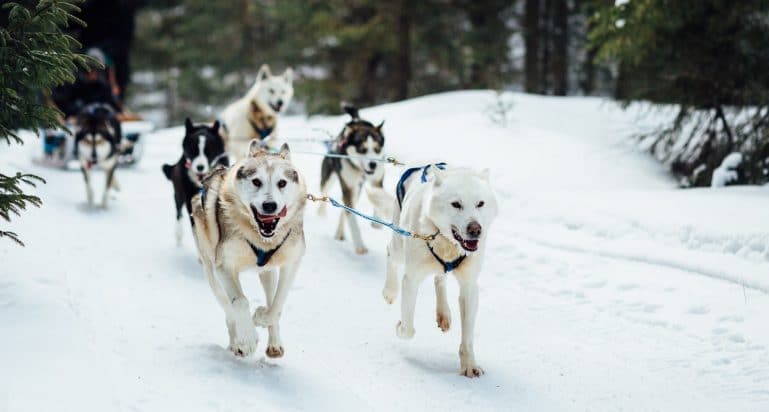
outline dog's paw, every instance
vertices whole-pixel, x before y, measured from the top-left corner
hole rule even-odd
[[[269,345],[266,350],[266,355],[271,358],[278,358],[283,357],[284,353],[284,349],[283,346],[279,346]]]
[[[261,327],[267,327],[271,326],[276,323],[277,323],[277,319],[273,316],[271,316],[267,308],[263,306],[259,306],[255,311],[252,319],[254,324]]]
[[[258,336],[254,326],[249,327],[238,328],[235,335],[231,340],[229,350],[236,356],[243,357],[247,357],[254,353],[258,344]]]
[[[470,378],[481,377],[485,372],[481,367],[477,365],[468,365],[462,367],[460,371],[460,375]]]
[[[415,331],[414,327],[406,328],[403,324],[400,320],[396,326],[396,334],[399,338],[404,339],[411,339],[415,335]]]
[[[446,313],[438,312],[437,311],[436,318],[437,324],[439,328],[440,328],[442,332],[447,332],[450,328],[451,321],[451,317],[450,312],[444,312]]]
[[[335,233],[334,239],[338,241],[344,241],[345,239],[345,238],[344,234],[341,234],[337,233],[336,235]]]
[[[382,294],[384,299],[388,304],[392,304],[396,299],[398,295],[398,291],[397,287],[395,288],[390,288],[386,287],[382,290]]]
[[[358,255],[365,255],[368,253],[368,249],[365,247],[358,247],[355,249],[355,253]]]

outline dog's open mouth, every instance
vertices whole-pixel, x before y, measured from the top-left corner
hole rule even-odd
[[[272,104],[274,103],[269,103],[269,106],[277,113],[279,113],[282,107],[282,105]]]
[[[364,172],[369,175],[373,175],[375,173],[375,169],[371,170],[365,169],[364,167]]]
[[[259,228],[260,234],[264,237],[271,237],[273,236],[278,223],[281,218],[286,216],[287,210],[285,206],[278,214],[270,215],[266,215],[260,214],[254,206],[251,206],[252,212],[257,222]]]
[[[452,234],[455,240],[459,242],[463,249],[467,251],[472,252],[477,251],[478,247],[479,241],[478,239],[470,240],[466,240],[461,236],[456,228],[452,227]]]
[[[196,176],[199,182],[202,182],[206,175],[206,173],[196,173]]]

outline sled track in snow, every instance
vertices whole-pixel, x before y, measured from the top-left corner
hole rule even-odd
[[[754,279],[747,279],[736,273],[717,268],[709,268],[705,265],[683,261],[672,256],[652,256],[594,248],[555,242],[534,237],[519,232],[511,234],[541,246],[562,251],[594,255],[606,258],[629,261],[651,265],[660,266],[692,273],[719,280],[725,281],[758,291],[769,294],[769,283]]]

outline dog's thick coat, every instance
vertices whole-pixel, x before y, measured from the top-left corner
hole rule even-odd
[[[450,311],[446,298],[445,280],[448,273],[454,274],[460,286],[459,302],[462,331],[462,337],[459,352],[461,374],[468,377],[480,376],[484,372],[475,359],[473,344],[473,333],[478,304],[478,290],[477,281],[480,273],[488,230],[497,213],[497,204],[489,183],[488,171],[477,173],[468,169],[441,170],[434,165],[420,173],[413,173],[401,182],[405,193],[401,207],[395,202],[393,220],[397,225],[422,234],[440,233],[433,241],[427,241],[403,237],[394,233],[388,247],[387,274],[383,295],[387,303],[393,303],[397,296],[399,287],[398,270],[403,265],[401,309],[401,318],[396,327],[396,334],[403,339],[411,339],[416,334],[413,322],[418,286],[429,275],[435,275],[435,288],[437,300],[436,314],[438,327],[445,332],[449,329],[451,321]]]
[[[202,186],[202,180],[216,165],[229,166],[229,161],[225,151],[224,143],[219,134],[220,125],[218,121],[211,126],[205,125],[194,125],[188,117],[185,122],[185,133],[182,143],[182,154],[179,160],[173,165],[164,164],[162,168],[164,175],[173,183],[176,215],[176,236],[177,244],[181,244],[182,232],[182,207],[186,208],[191,221],[192,206],[191,202],[194,195],[198,194]]]
[[[279,322],[287,295],[305,251],[303,216],[306,199],[306,190],[303,178],[291,163],[288,146],[284,144],[279,154],[271,154],[262,148],[258,141],[253,141],[248,157],[235,163],[230,169],[217,168],[205,179],[203,192],[193,199],[194,232],[200,259],[213,292],[224,311],[230,339],[229,349],[237,356],[247,356],[255,351],[258,339],[254,325],[268,327],[269,339],[266,354],[270,357],[283,357],[284,349],[279,332]],[[260,307],[251,316],[248,301],[241,288],[240,273],[249,268],[257,268],[265,294],[266,306]]]
[[[348,105],[343,105],[344,110],[352,117],[334,141],[329,153],[352,156],[352,158],[325,157],[321,166],[321,194],[327,194],[332,181],[332,177],[336,177],[341,187],[343,201],[346,206],[354,208],[362,191],[364,183],[368,182],[372,188],[382,189],[384,175],[384,167],[371,159],[381,157],[385,141],[384,135],[382,130],[384,122],[377,126],[360,118],[358,109]],[[348,221],[356,253],[365,254],[367,250],[363,242],[357,222],[357,218],[348,212],[343,212],[340,217],[335,237],[338,241],[344,239],[345,218]],[[375,202],[375,214],[380,214],[384,208]],[[324,205],[320,205],[323,213]]]
[[[103,209],[107,207],[110,188],[118,189],[118,185],[114,175],[118,162],[118,158],[120,153],[122,136],[120,123],[117,118],[115,111],[108,105],[100,103],[94,103],[85,106],[78,117],[74,146],[74,155],[79,160],[86,187],[87,202],[89,206],[93,206],[93,191],[91,183],[92,178],[91,173],[92,168],[97,165],[106,172],[106,180],[101,205]]]
[[[277,126],[278,115],[283,112],[290,103],[293,96],[293,69],[287,68],[282,75],[273,76],[268,65],[264,64],[259,69],[255,83],[243,97],[226,107],[220,117],[222,124],[221,135],[225,140],[230,157],[234,160],[242,158],[247,155],[249,142],[254,139],[264,141],[269,138],[274,139]]]

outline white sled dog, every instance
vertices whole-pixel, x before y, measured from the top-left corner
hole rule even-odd
[[[254,139],[264,142],[268,137],[273,138],[277,125],[277,118],[291,102],[293,95],[293,69],[287,68],[282,75],[273,76],[268,65],[264,64],[259,70],[255,82],[246,95],[226,107],[219,119],[222,125],[221,134],[226,143],[231,159],[239,159],[246,156],[249,142]]]
[[[448,331],[451,323],[451,316],[446,296],[446,277],[449,272],[454,274],[460,289],[459,303],[462,333],[459,351],[461,374],[467,377],[476,377],[484,374],[483,369],[476,363],[473,346],[473,334],[478,305],[478,279],[482,265],[486,239],[490,226],[497,213],[497,203],[489,183],[488,169],[479,173],[468,169],[440,170],[446,167],[442,163],[407,170],[399,180],[393,221],[400,226],[421,234],[437,234],[434,240],[428,241],[403,237],[394,233],[388,247],[387,276],[382,295],[389,304],[397,298],[399,286],[398,271],[402,264],[405,270],[402,281],[401,318],[396,327],[397,336],[404,339],[411,339],[415,333],[413,321],[418,287],[427,276],[434,274],[435,278],[437,325],[443,332]]]
[[[269,337],[265,355],[275,358],[283,356],[284,350],[279,331],[279,322],[287,296],[305,251],[303,216],[306,199],[305,181],[291,162],[288,145],[283,144],[278,155],[270,153],[257,141],[253,141],[247,157],[237,162],[228,169],[217,168],[204,180],[202,192],[193,199],[193,225],[200,259],[213,292],[224,311],[230,339],[229,349],[237,356],[248,356],[256,350],[258,339],[255,326],[268,327]],[[241,288],[240,273],[249,268],[257,268],[265,294],[266,306],[259,306],[252,316],[249,311],[249,303]]]

